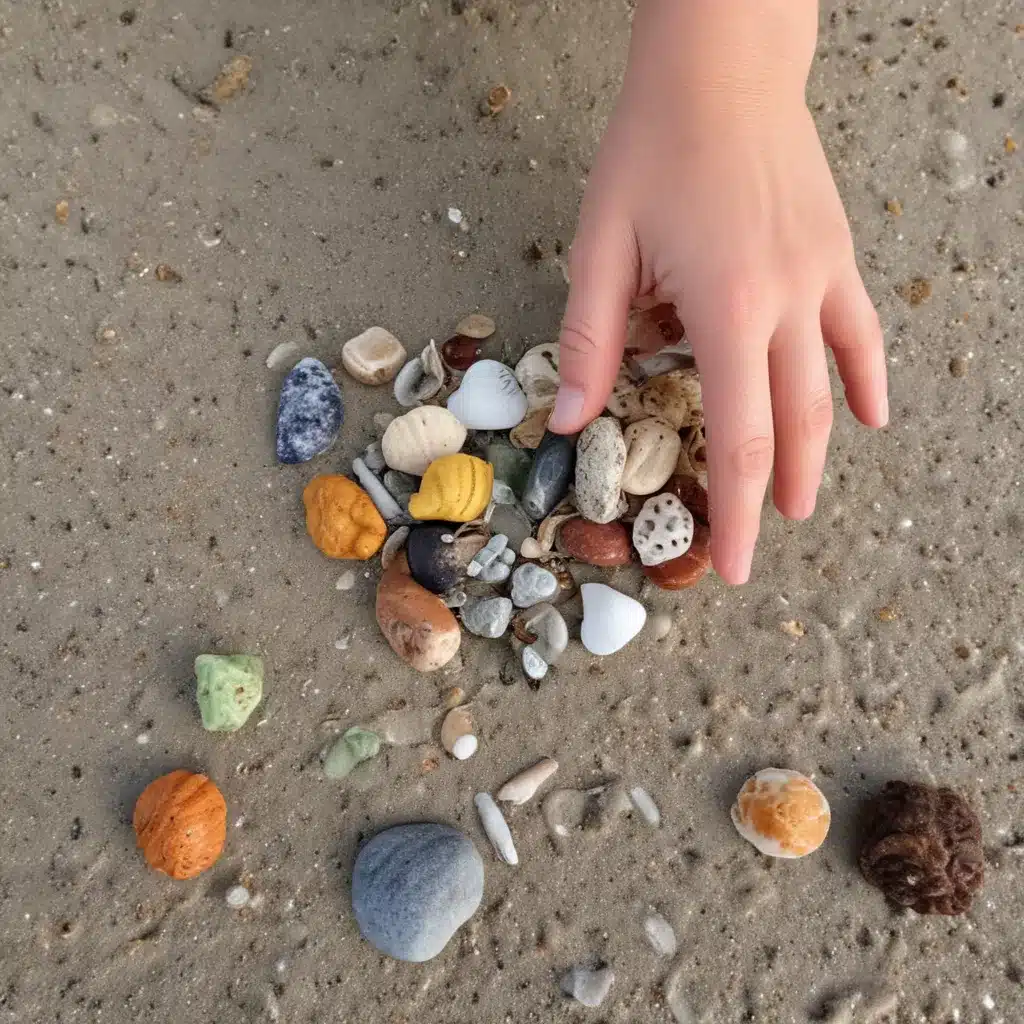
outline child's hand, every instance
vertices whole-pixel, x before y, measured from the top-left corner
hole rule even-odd
[[[783,515],[800,520],[813,512],[833,416],[825,344],[833,350],[853,413],[867,426],[882,427],[887,421],[886,376],[880,324],[857,270],[849,228],[803,94],[816,33],[816,5],[806,0],[642,0],[636,19],[625,85],[590,178],[570,259],[571,288],[561,336],[561,387],[550,427],[565,434],[579,429],[602,411],[620,365],[629,306],[640,295],[674,303],[698,361],[705,407],[714,567],[728,583],[743,583],[749,575],[765,487],[774,466],[774,502]]]

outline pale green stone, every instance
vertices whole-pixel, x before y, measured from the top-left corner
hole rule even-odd
[[[344,778],[359,764],[376,756],[380,748],[380,738],[375,732],[358,727],[353,727],[346,731],[333,745],[324,758],[324,771],[329,778],[336,779]]]
[[[197,696],[204,728],[210,731],[234,732],[243,725],[262,698],[264,672],[262,658],[249,655],[220,655],[202,654],[195,659],[195,671],[197,682]]]

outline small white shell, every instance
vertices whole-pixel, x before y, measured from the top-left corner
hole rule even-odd
[[[449,711],[443,722],[441,730],[441,743],[445,750],[458,760],[464,760],[471,756],[476,751],[478,744],[476,738],[473,734],[473,723],[470,705],[460,705]],[[465,739],[469,736],[472,742],[458,742]]]
[[[440,392],[446,380],[446,373],[440,356],[437,350],[435,341],[431,340],[418,357],[409,361],[398,374],[394,382],[394,395],[399,404],[406,408],[412,408],[432,398]]]
[[[459,389],[448,398],[447,407],[467,428],[477,430],[509,430],[519,425],[527,414],[528,402],[512,371],[502,363],[485,359],[474,363],[463,376]]]
[[[474,800],[484,831],[501,859],[506,863],[514,866],[518,864],[519,860],[508,825],[493,798],[488,793],[477,793]]]
[[[659,827],[661,822],[660,810],[646,790],[638,786],[630,790],[630,798],[637,809],[648,825],[655,828]]]
[[[558,762],[546,757],[507,781],[497,792],[497,800],[511,803],[515,805],[522,805],[533,797],[541,785],[558,770]]]

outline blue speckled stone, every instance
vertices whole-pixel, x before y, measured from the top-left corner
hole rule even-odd
[[[291,464],[305,462],[326,451],[334,443],[343,422],[342,393],[327,367],[317,359],[307,357],[301,360],[286,377],[282,387],[278,410],[276,452],[279,462]]]
[[[535,454],[523,496],[522,507],[533,520],[541,520],[547,517],[568,492],[575,471],[576,451],[576,437],[559,435],[546,432]]]
[[[380,951],[396,959],[417,963],[430,960],[441,952],[458,929],[476,912],[482,899],[484,880],[483,860],[469,838],[449,826],[432,823],[400,825],[378,834],[360,849],[353,868],[352,887],[353,910],[362,936]]]

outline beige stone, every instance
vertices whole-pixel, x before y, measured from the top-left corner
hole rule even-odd
[[[346,342],[342,350],[342,364],[347,372],[362,383],[375,386],[391,381],[405,362],[407,354],[405,349],[396,337],[382,327],[374,326]]]
[[[680,435],[667,423],[657,418],[648,418],[630,425],[625,431],[626,457],[621,486],[626,493],[639,495],[652,494],[659,490],[675,472],[682,446]]]
[[[459,452],[466,439],[467,431],[455,416],[446,409],[434,406],[425,406],[414,409],[395,419],[387,426],[381,442],[385,461],[391,469],[421,477],[432,462],[441,457]]]

